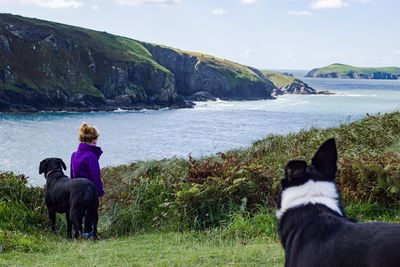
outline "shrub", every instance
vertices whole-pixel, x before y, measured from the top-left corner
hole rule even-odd
[[[42,237],[37,236],[29,234],[24,234],[19,232],[0,230],[0,253],[9,251],[14,250],[25,252],[34,252],[47,250],[46,249],[45,243]]]
[[[47,222],[45,209],[43,201],[44,191],[42,188],[28,186],[26,177],[22,175],[16,175],[12,173],[0,173],[0,229],[12,230],[13,231],[32,232],[39,229],[43,229]]]
[[[275,210],[280,188],[280,181],[284,167],[290,159],[305,159],[309,161],[320,145],[327,139],[333,137],[337,139],[339,154],[339,170],[337,182],[346,203],[374,203],[384,212],[399,205],[400,193],[400,133],[400,112],[368,117],[360,121],[334,128],[322,129],[312,129],[285,136],[277,136],[271,135],[264,139],[256,142],[248,149],[228,152],[205,158],[195,159],[189,156],[188,160],[176,159],[144,162],[112,168],[108,168],[103,171],[107,193],[102,206],[104,212],[113,219],[110,228],[119,233],[128,233],[142,229],[207,229],[213,227],[228,227],[232,221],[254,222],[260,212],[260,206],[269,211]],[[270,217],[262,217],[263,211],[260,216],[268,221]],[[353,209],[352,215],[358,215]]]
[[[259,235],[275,236],[274,215],[280,188],[280,181],[284,167],[290,159],[305,159],[309,161],[322,142],[331,137],[337,138],[339,154],[339,169],[337,181],[343,197],[348,206],[348,214],[366,220],[377,218],[394,221],[398,220],[396,210],[400,205],[400,112],[368,117],[360,121],[334,128],[324,129],[312,129],[285,136],[271,135],[255,143],[247,149],[231,151],[204,158],[196,159],[190,156],[187,160],[176,158],[165,160],[140,162],[116,167],[104,168],[102,172],[106,194],[101,201],[101,218],[100,231],[107,234],[119,235],[151,230],[171,230],[175,231],[211,229],[222,229],[226,235],[244,239]],[[0,229],[27,233],[44,228],[47,220],[43,199],[43,189],[29,187],[26,178],[9,173],[0,173]]]

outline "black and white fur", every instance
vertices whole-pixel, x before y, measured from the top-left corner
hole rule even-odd
[[[290,161],[286,166],[284,178],[281,182],[282,186],[280,205],[277,214],[279,225],[279,232],[282,245],[285,251],[285,267],[396,267],[400,266],[400,224],[380,223],[358,223],[346,218],[335,182],[335,178],[337,170],[337,151],[334,139],[330,139],[323,143],[314,156],[310,166],[305,161],[297,160]]]
[[[92,231],[93,237],[95,240],[97,237],[98,210],[99,205],[98,192],[93,182],[84,178],[79,178],[71,179],[64,174],[62,169],[66,169],[65,163],[60,158],[48,158],[41,161],[39,168],[39,174],[44,174],[46,179],[45,194],[45,201],[47,206],[52,229],[55,232],[55,227],[56,213],[66,213],[67,229],[67,238],[72,238],[72,224],[74,227],[74,237],[75,239],[79,237],[82,230],[85,232]],[[85,229],[82,229],[83,218],[85,221]]]

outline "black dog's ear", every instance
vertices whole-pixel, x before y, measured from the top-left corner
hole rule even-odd
[[[300,179],[305,178],[306,174],[307,163],[305,161],[301,160],[291,160],[293,161],[289,161],[285,169],[285,178],[286,178],[290,181],[296,180]]]
[[[326,179],[334,179],[336,174],[337,168],[337,160],[338,156],[335,139],[331,138],[324,142],[317,151],[312,159],[312,165],[319,171],[327,175]]]
[[[41,174],[45,172],[46,171],[47,159],[45,159],[41,161],[39,167],[39,174]]]
[[[62,159],[58,158],[57,159],[57,163],[61,165],[64,170],[66,170],[66,166]]]

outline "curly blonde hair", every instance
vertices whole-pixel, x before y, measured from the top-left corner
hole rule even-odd
[[[86,123],[82,123],[80,127],[79,134],[79,141],[81,142],[88,143],[92,143],[93,141],[98,139],[99,135],[98,131],[97,130],[92,124]]]

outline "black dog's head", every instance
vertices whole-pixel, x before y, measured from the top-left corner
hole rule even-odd
[[[331,138],[324,142],[319,148],[315,154],[310,165],[307,165],[307,162],[302,160],[295,160],[289,161],[285,169],[285,177],[281,180],[282,190],[284,190],[290,187],[302,185],[310,180],[321,181],[334,182],[337,170],[337,157],[338,157],[335,139]]]
[[[335,184],[335,178],[337,170],[337,152],[335,140],[333,138],[324,142],[319,148],[312,159],[311,164],[307,166],[307,162],[302,160],[295,160],[289,161],[285,169],[285,177],[281,180],[282,189],[278,203],[277,218],[280,220],[285,212],[290,209],[310,204],[322,204],[335,212],[342,217],[344,213],[340,199],[340,195]]]
[[[66,166],[62,159],[58,158],[46,158],[40,162],[39,170],[39,174],[45,173],[45,177],[49,172],[56,170],[62,170],[62,167],[65,171],[66,170]]]

